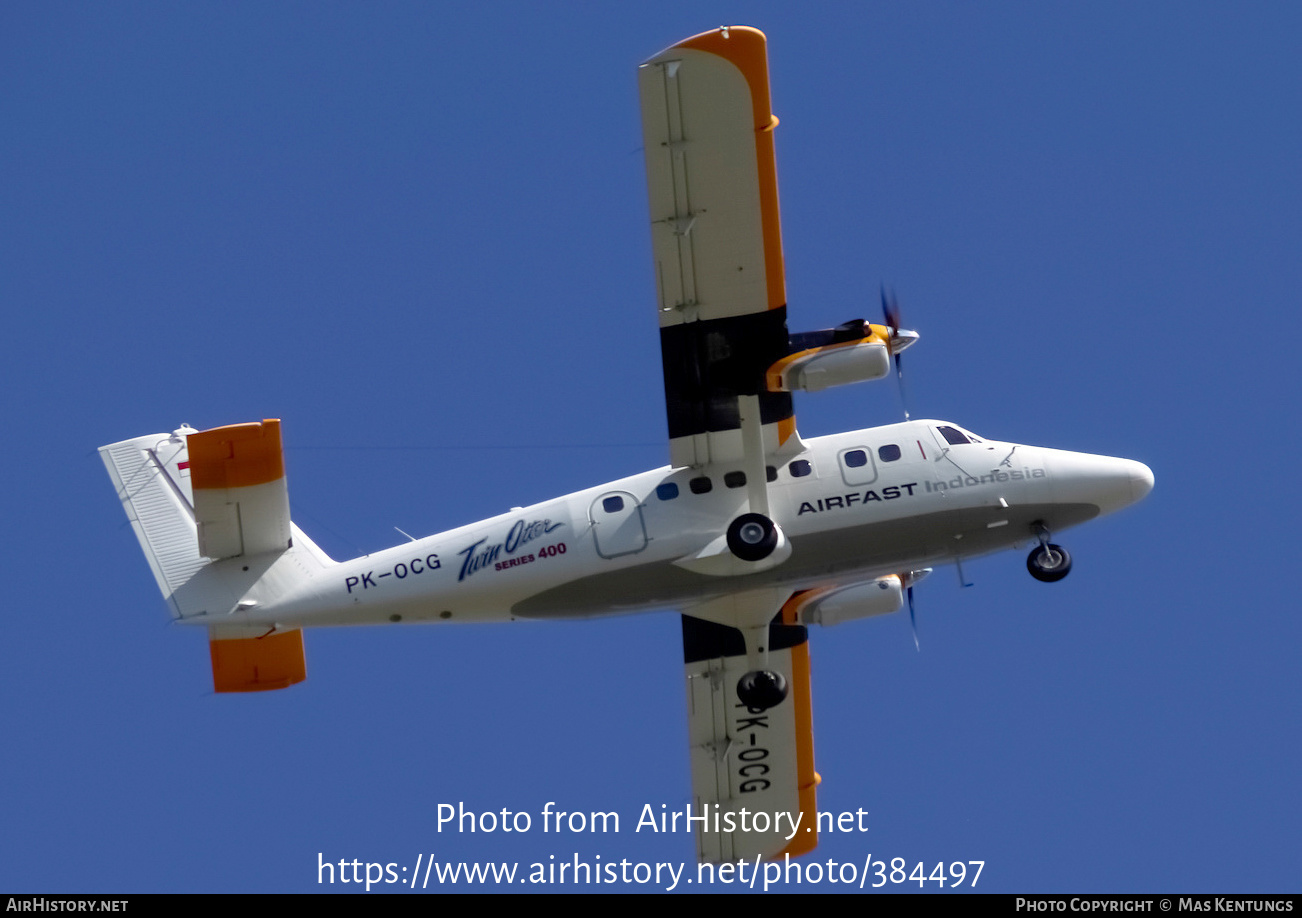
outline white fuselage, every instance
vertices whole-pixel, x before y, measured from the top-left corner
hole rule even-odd
[[[255,587],[247,610],[234,613],[232,622],[290,627],[397,622],[484,622],[531,618],[571,618],[689,606],[717,596],[759,587],[799,589],[845,584],[990,553],[1034,541],[1036,523],[1052,533],[1135,502],[1153,487],[1150,469],[1134,461],[979,439],[947,422],[920,420],[811,439],[769,474],[770,513],[793,547],[790,558],[768,570],[736,576],[712,576],[675,564],[719,537],[722,525],[747,510],[747,490],[735,467],[663,468],[608,483],[345,562],[325,564],[307,579],[270,576]],[[295,584],[281,593],[276,584]]]

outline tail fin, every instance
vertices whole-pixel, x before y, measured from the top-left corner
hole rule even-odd
[[[230,614],[257,604],[257,595],[273,588],[263,577],[283,557],[293,554],[295,565],[278,565],[274,588],[279,593],[334,563],[290,522],[278,420],[236,425],[200,432],[185,425],[169,434],[147,435],[100,448],[100,453],[174,619],[208,624],[216,691],[247,691],[286,687],[305,678],[301,633],[294,631],[249,636],[249,628],[236,624]]]

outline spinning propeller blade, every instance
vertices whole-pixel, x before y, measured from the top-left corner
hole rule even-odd
[[[920,647],[916,625],[916,620],[914,602],[914,593],[913,588],[910,584],[907,589],[907,597],[909,609],[911,626],[916,650],[920,653]]]
[[[897,381],[906,421],[910,419],[903,381],[901,348],[897,350],[896,345],[901,327],[898,301],[893,290],[888,294],[883,284],[881,288],[881,298],[884,323],[890,331],[892,350],[897,377]]]

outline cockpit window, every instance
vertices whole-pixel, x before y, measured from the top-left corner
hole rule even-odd
[[[937,429],[948,443],[952,445],[956,445],[967,444],[971,442],[967,436],[956,428],[948,426],[939,426]]]

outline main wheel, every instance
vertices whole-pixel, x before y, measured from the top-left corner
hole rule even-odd
[[[787,682],[781,673],[764,670],[747,672],[739,681],[737,685],[738,698],[746,707],[757,710],[765,710],[777,706],[786,698],[788,691]]]
[[[1030,574],[1036,579],[1043,582],[1055,582],[1064,578],[1071,570],[1072,560],[1068,552],[1056,544],[1038,545],[1028,556],[1027,567]]]
[[[726,540],[729,548],[735,556],[745,561],[759,561],[769,556],[777,546],[778,540],[777,528],[771,520],[762,514],[754,513],[746,513],[734,519],[727,529]]]

